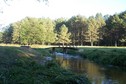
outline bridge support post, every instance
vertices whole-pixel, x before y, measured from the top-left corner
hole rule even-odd
[[[52,47],[52,54],[56,53],[55,52],[55,47]]]
[[[67,48],[64,47],[63,49],[63,53],[67,53]]]

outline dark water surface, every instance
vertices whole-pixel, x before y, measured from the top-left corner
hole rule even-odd
[[[101,66],[88,60],[85,60],[77,56],[73,57],[74,56],[66,55],[64,53],[64,55],[61,53],[57,53],[56,56],[57,61],[61,64],[61,66],[65,68],[66,69],[72,70],[74,72],[78,74],[86,74],[90,80],[91,80],[92,84],[126,84],[126,72],[123,71],[113,67],[106,68],[103,66]]]

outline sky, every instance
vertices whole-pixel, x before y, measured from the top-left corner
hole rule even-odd
[[[44,5],[46,4],[42,2],[40,3],[36,1],[38,0],[14,0],[9,2],[8,1],[9,5],[5,4],[4,1],[5,0],[0,0],[0,9],[4,10],[3,11],[3,13],[0,13],[0,24],[4,25],[8,25],[10,23],[15,22],[24,18],[28,16],[31,17],[35,17],[39,18],[44,17],[48,17],[52,19],[56,19],[61,17],[68,18],[69,18],[76,15],[82,15],[86,17],[93,16],[95,16],[97,12],[98,13],[102,13],[102,15],[107,15],[105,14],[113,15],[113,14],[122,12],[126,10],[126,0],[49,0],[48,4]]]

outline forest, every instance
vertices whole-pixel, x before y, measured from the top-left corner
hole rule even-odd
[[[15,22],[3,28],[4,29],[0,34],[0,41],[1,43],[12,44],[31,45],[35,44],[46,45],[56,45],[63,44],[61,45],[67,44],[72,45],[91,46],[125,46],[126,44],[126,11],[120,13],[118,14],[101,16],[103,15],[101,13],[97,13],[95,16],[91,16],[87,18],[84,16],[80,15],[72,16],[72,17],[68,19],[64,18],[59,18],[55,20],[53,20],[49,18],[43,18],[45,17],[40,18],[28,17],[25,18],[20,21]]]

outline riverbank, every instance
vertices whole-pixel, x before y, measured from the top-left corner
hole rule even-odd
[[[87,59],[88,59],[95,62],[99,64],[108,65],[112,66],[110,65],[112,65],[126,68],[125,65],[126,67],[126,48],[124,47],[102,47],[104,46],[100,47],[99,46],[91,47],[84,47],[80,46],[79,48],[78,46],[78,51],[76,50],[67,50],[67,54],[78,55],[79,55],[84,58]],[[58,52],[62,52],[63,51],[59,49],[55,50]]]
[[[121,67],[125,67],[126,65],[126,48],[121,47],[115,48],[117,47],[79,47],[79,50],[77,51],[72,50],[68,50],[67,53],[70,54],[76,55],[77,54],[84,58],[88,59],[95,62],[99,64],[108,65],[112,65]]]
[[[124,48],[80,48],[81,52],[80,51],[81,56],[88,59],[100,64],[111,65],[117,66],[124,67],[126,66],[126,49]]]
[[[54,53],[56,54],[56,58],[60,65],[64,68],[72,71],[78,74],[86,74],[89,79],[90,79],[91,83],[92,84],[125,84],[126,82],[125,77],[126,79],[126,72],[119,68],[113,66],[109,67],[108,67],[104,65],[100,65],[87,59],[84,59],[75,55],[72,55],[60,53]]]
[[[64,69],[59,66],[55,60],[46,61],[43,65],[44,58],[47,56],[51,56],[48,49],[36,49],[20,47],[11,47],[3,46],[5,47],[0,46],[0,84],[34,84],[67,84],[65,83],[74,84],[90,84],[88,79],[84,76],[76,75],[71,72]]]

